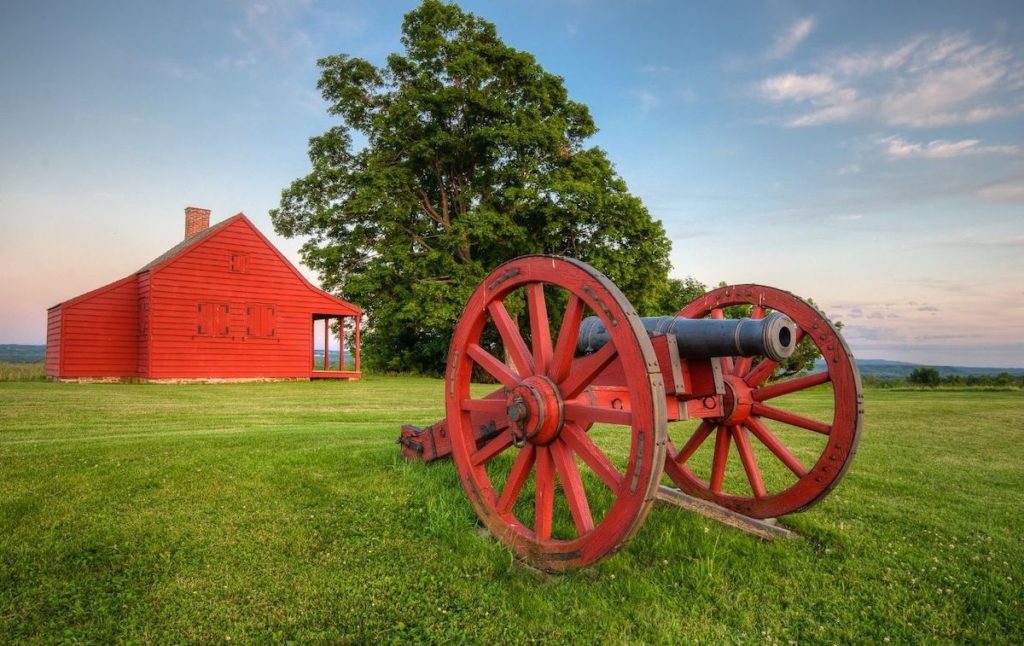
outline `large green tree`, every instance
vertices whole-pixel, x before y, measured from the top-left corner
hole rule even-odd
[[[484,275],[503,261],[529,253],[564,254],[588,261],[607,274],[642,312],[656,306],[667,289],[670,244],[662,227],[616,173],[603,150],[585,144],[597,130],[587,107],[569,99],[562,78],[545,71],[530,54],[506,46],[490,23],[449,4],[428,0],[404,17],[401,41],[405,52],[391,54],[383,67],[344,54],[322,58],[319,88],[340,123],[309,142],[312,171],[283,190],[280,207],[270,212],[276,229],[282,236],[308,236],[302,259],[319,273],[323,284],[364,307],[370,320],[364,355],[370,368],[431,373],[442,370],[452,329],[466,299]]]

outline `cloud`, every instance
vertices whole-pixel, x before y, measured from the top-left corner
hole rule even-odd
[[[814,17],[805,17],[795,22],[785,31],[777,35],[774,40],[773,44],[766,54],[766,57],[770,60],[776,60],[784,58],[793,53],[796,49],[812,32],[816,26],[816,21]]]
[[[879,121],[888,125],[921,128],[978,123],[1014,116],[1024,111],[1024,63],[1018,50],[992,43],[977,42],[967,34],[918,35],[894,48],[869,50],[853,54],[831,55],[813,63],[807,72],[792,72],[763,79],[757,86],[761,97],[773,103],[786,104],[794,110],[782,122],[789,127],[805,127],[861,119]]]
[[[1020,153],[1020,147],[1009,145],[997,145],[983,146],[979,145],[980,141],[975,139],[968,139],[956,141],[935,140],[925,143],[917,143],[908,141],[898,136],[890,136],[877,141],[888,157],[898,159],[920,158],[935,159],[945,159],[968,155],[1015,154]]]
[[[774,101],[804,101],[813,99],[832,92],[836,89],[836,84],[830,76],[822,74],[801,75],[790,73],[769,78],[761,82],[760,89],[763,96]]]
[[[1014,180],[993,183],[978,190],[977,195],[986,200],[994,202],[1013,203],[1024,202],[1024,180]]]
[[[801,127],[821,125],[827,123],[851,121],[865,115],[871,108],[871,101],[860,97],[855,90],[848,88],[843,88],[831,94],[812,101],[813,110],[790,120],[787,124],[792,127]]]
[[[632,93],[638,102],[642,111],[648,112],[661,106],[662,104],[662,100],[660,96],[648,90],[636,90]]]
[[[795,127],[816,125],[829,122],[850,120],[860,115],[869,107],[867,102],[859,96],[856,90],[848,87],[840,87],[839,83],[827,74],[816,74],[802,75],[790,73],[768,78],[761,82],[759,89],[761,96],[776,103],[789,102],[806,106],[809,110],[791,119],[787,124]]]
[[[318,51],[316,36],[342,40],[361,36],[368,29],[368,21],[350,7],[317,3],[312,0],[234,0],[233,4],[240,15],[228,32],[250,50],[239,57],[222,61],[223,66],[247,67],[252,56],[266,52],[279,59],[312,59]]]

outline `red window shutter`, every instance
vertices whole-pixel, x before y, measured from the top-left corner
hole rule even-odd
[[[230,336],[230,305],[223,303],[205,303],[197,303],[196,334],[202,336]]]
[[[268,338],[276,336],[276,305],[269,305],[251,304],[246,306],[246,332],[247,336],[258,338]]]
[[[263,317],[264,335],[270,337],[274,337],[276,333],[276,318],[275,307],[271,306],[266,308]]]
[[[248,273],[248,254],[238,253],[233,253],[231,256],[230,268],[232,272],[239,273]]]
[[[213,328],[216,332],[216,334],[223,336],[228,336],[230,332],[229,314],[230,308],[228,304],[218,304],[216,307],[216,319]]]

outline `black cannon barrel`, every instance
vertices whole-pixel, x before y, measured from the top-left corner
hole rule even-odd
[[[722,356],[764,356],[777,362],[790,357],[795,349],[796,326],[788,316],[778,312],[773,312],[762,319],[691,319],[683,317],[642,317],[642,322],[649,335],[672,334],[676,338],[680,356],[684,358],[698,359]],[[602,321],[596,315],[584,319],[581,324],[577,347],[577,354],[586,354],[597,350],[608,342],[609,336]]]

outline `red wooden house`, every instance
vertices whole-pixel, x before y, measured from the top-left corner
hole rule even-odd
[[[187,207],[185,239],[134,274],[49,308],[45,364],[47,377],[57,379],[225,380],[308,378],[358,378],[360,374],[359,344],[361,309],[310,284],[242,213],[209,227],[210,210]],[[354,333],[354,367],[345,369],[344,333],[334,338],[331,327],[337,325]],[[330,350],[338,352],[340,359],[332,360]]]

